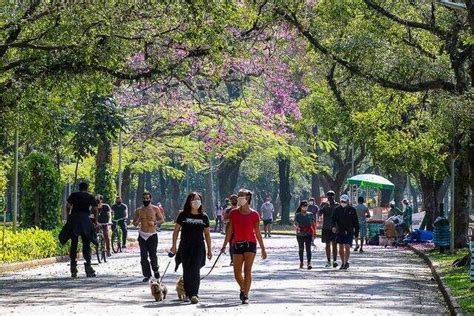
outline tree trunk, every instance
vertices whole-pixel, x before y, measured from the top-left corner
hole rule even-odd
[[[239,158],[231,160],[223,159],[225,160],[221,161],[216,171],[217,180],[219,195],[220,197],[225,198],[234,193],[234,190],[237,183],[240,168],[241,164],[245,158],[245,155],[242,154]]]
[[[314,199],[315,197],[315,203],[319,204],[320,190],[320,182],[319,178],[320,178],[319,174],[312,174],[311,179],[311,195]]]
[[[281,225],[290,225],[290,203],[291,199],[290,184],[290,162],[288,158],[278,157],[279,177],[280,198],[281,204]]]
[[[469,178],[469,169],[467,157],[462,157],[455,163],[454,200],[454,244],[455,248],[463,248],[468,246],[469,210],[468,200],[469,198],[468,182]]]
[[[204,202],[204,208],[206,212],[210,219],[214,219],[213,204],[213,195],[212,180],[212,176],[211,172],[209,172],[205,174],[205,196],[203,196]]]
[[[407,178],[406,174],[404,173],[397,173],[392,175],[389,179],[395,186],[393,194],[393,199],[399,208],[404,197],[404,190],[406,186]]]
[[[138,182],[137,187],[135,191],[135,209],[141,207],[143,204],[143,195],[145,188],[145,175],[144,173],[140,173],[138,176]]]
[[[126,165],[122,174],[122,186],[121,188],[122,196],[123,204],[124,202],[127,206],[131,207],[130,202],[131,202],[131,198],[130,194],[131,190],[131,186],[132,176],[130,166]]]
[[[165,216],[167,220],[171,219],[171,215],[169,211],[171,208],[171,206],[167,197],[167,181],[161,168],[158,172],[159,185],[160,199],[161,202],[165,210]]]
[[[144,172],[145,178],[145,191],[152,193],[152,186],[151,173],[150,171],[146,171]],[[153,195],[152,196],[153,198]]]
[[[173,178],[170,179],[171,193],[171,217],[175,220],[177,217],[184,204],[184,200],[183,203],[180,200],[180,184],[178,180]]]
[[[441,180],[436,180],[427,177],[423,174],[419,174],[419,179],[422,192],[423,200],[423,209],[426,213],[426,226],[427,230],[433,230],[433,225],[434,221],[439,215],[439,203],[442,201],[438,201],[438,193],[442,185],[443,181]]]
[[[114,198],[114,190],[115,192],[114,180],[112,176],[112,141],[106,138],[99,144],[96,156],[95,185],[95,192],[104,196],[104,201],[109,204]]]

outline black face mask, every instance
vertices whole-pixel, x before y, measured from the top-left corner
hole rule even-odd
[[[146,207],[150,205],[151,201],[143,201],[143,205]]]

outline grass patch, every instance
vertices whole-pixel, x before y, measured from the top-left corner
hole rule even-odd
[[[455,297],[463,312],[469,314],[474,313],[474,284],[470,282],[469,269],[471,267],[452,267],[452,263],[457,259],[469,254],[469,249],[461,249],[455,255],[447,254],[440,254],[438,250],[429,251],[428,254],[431,259],[437,266],[437,268],[443,280],[450,289],[453,296]]]

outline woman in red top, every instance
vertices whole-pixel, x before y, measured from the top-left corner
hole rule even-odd
[[[256,253],[256,245],[257,239],[260,246],[262,259],[266,259],[267,256],[261,235],[259,224],[260,220],[259,214],[249,206],[253,194],[249,190],[241,189],[238,194],[238,204],[239,208],[231,211],[229,218],[229,224],[226,234],[226,238],[222,247],[221,253],[225,252],[226,245],[233,235],[232,243],[233,251],[234,275],[236,280],[240,287],[240,299],[243,304],[247,304],[249,291],[251,286],[252,276],[252,268]],[[244,270],[244,276],[242,276],[242,267]]]

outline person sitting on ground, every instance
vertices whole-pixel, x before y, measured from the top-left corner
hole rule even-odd
[[[409,203],[410,202],[406,199],[403,199],[402,201],[402,205],[404,209],[403,216],[403,221],[407,226],[408,229],[411,233],[412,229],[412,223],[413,209]]]
[[[336,234],[336,240],[339,245],[339,252],[342,263],[340,269],[346,271],[349,267],[349,261],[350,251],[354,237],[358,235],[359,231],[359,223],[356,211],[353,207],[349,205],[349,197],[345,194],[340,197],[340,205],[334,209],[333,218],[332,216],[333,222],[332,232]]]
[[[308,202],[305,200],[301,201],[295,216],[294,225],[296,230],[297,240],[299,248],[300,269],[304,268],[303,267],[303,260],[304,248],[306,248],[307,262],[307,269],[310,270],[312,269],[311,262],[311,241],[315,239],[314,228],[314,218],[313,214],[308,211]]]
[[[134,215],[133,223],[134,227],[140,225],[138,241],[139,242],[142,273],[144,277],[143,282],[148,282],[151,277],[151,270],[153,270],[154,276],[158,280],[160,277],[157,257],[158,237],[156,229],[157,224],[163,223],[163,218],[160,209],[156,206],[151,204],[152,195],[148,192],[143,192],[143,207],[137,209]],[[148,261],[148,257],[150,258],[150,262]]]
[[[388,218],[395,216],[401,215],[403,214],[401,210],[397,207],[395,201],[392,201],[389,203],[390,209],[388,214]]]

